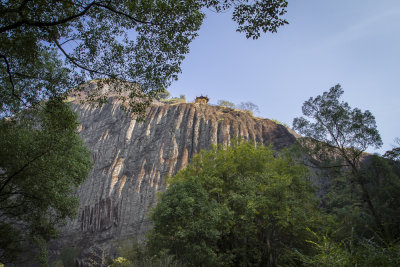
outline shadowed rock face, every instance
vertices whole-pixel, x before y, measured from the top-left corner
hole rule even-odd
[[[169,105],[155,105],[149,108],[144,122],[137,122],[134,117],[124,112],[115,99],[99,109],[87,104],[73,103],[73,109],[79,114],[81,124],[78,129],[88,147],[92,152],[94,167],[86,181],[78,188],[77,195],[80,200],[79,216],[63,228],[58,248],[68,245],[80,248],[82,257],[88,257],[92,254],[101,258],[101,253],[111,253],[116,246],[114,241],[133,237],[141,241],[151,226],[147,213],[156,202],[156,192],[166,188],[166,176],[174,174],[187,165],[191,157],[203,149],[208,149],[212,145],[229,143],[232,138],[240,137],[269,145],[273,143],[277,150],[294,143],[295,137],[286,128],[267,119],[256,118],[245,112],[219,107],[193,103]],[[78,262],[83,266],[91,266],[87,260]]]

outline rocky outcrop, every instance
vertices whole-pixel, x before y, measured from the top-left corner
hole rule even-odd
[[[256,118],[246,112],[221,107],[195,103],[168,105],[158,104],[148,108],[144,122],[138,122],[135,117],[123,111],[118,101],[110,99],[109,103],[99,108],[86,104],[73,103],[73,108],[79,115],[81,124],[78,129],[86,144],[92,152],[94,167],[89,176],[76,192],[80,202],[79,215],[76,220],[71,221],[63,228],[61,237],[56,247],[69,246],[79,247],[83,256],[94,252],[100,259],[103,252],[112,253],[118,239],[135,238],[141,241],[151,226],[147,213],[156,202],[156,193],[166,189],[166,178],[188,165],[190,158],[201,150],[217,144],[228,144],[232,138],[240,137],[268,145],[272,143],[275,148],[280,149],[294,143],[295,137],[285,127],[267,119]],[[88,261],[82,260],[79,265],[90,265]]]

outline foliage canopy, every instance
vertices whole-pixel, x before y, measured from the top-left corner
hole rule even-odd
[[[367,111],[363,112],[357,108],[352,109],[346,102],[340,102],[339,99],[344,92],[339,84],[315,98],[311,98],[303,104],[302,109],[303,115],[311,119],[311,121],[303,117],[295,118],[293,122],[294,129],[297,130],[307,138],[300,140],[303,146],[309,149],[310,155],[317,157],[321,160],[326,162],[331,158],[338,158],[339,162],[335,167],[345,167],[351,170],[350,180],[356,183],[360,186],[362,193],[362,198],[366,202],[373,217],[376,225],[382,233],[384,231],[381,219],[368,191],[366,178],[360,171],[363,153],[368,147],[372,146],[378,149],[382,144],[381,138],[377,129],[375,119],[371,112]]]
[[[170,179],[167,191],[161,195],[159,201],[152,214],[154,227],[149,236],[149,248],[154,252],[173,255],[184,264],[192,266],[220,266],[243,265],[272,266],[289,262],[289,258],[284,257],[291,253],[282,253],[296,249],[306,252],[305,240],[310,236],[306,228],[316,226],[319,219],[318,204],[311,186],[306,180],[307,169],[295,164],[287,157],[279,156],[270,148],[250,143],[238,142],[229,147],[215,147],[208,151],[204,151],[193,158],[189,166]]]
[[[63,222],[67,218],[71,218],[77,214],[78,200],[73,195],[76,188],[87,176],[92,165],[91,155],[76,132],[77,122],[77,116],[66,103],[58,100],[46,101],[42,109],[27,110],[12,118],[0,120],[0,225],[0,261],[5,263],[15,260],[19,252],[24,251],[26,245],[45,242],[57,236],[56,226]]]
[[[294,129],[298,130],[304,136],[320,142],[319,148],[333,151],[338,153],[345,159],[347,164],[356,164],[359,160],[363,152],[370,146],[377,148],[381,147],[382,143],[379,133],[377,129],[375,119],[370,111],[363,112],[357,108],[352,109],[348,103],[339,100],[344,91],[339,84],[313,99],[312,97],[303,104],[302,109],[303,115],[311,119],[311,121],[303,117],[295,118],[293,122]]]
[[[331,181],[331,191],[328,195],[328,208],[343,220],[347,233],[354,228],[359,236],[366,238],[373,236],[388,243],[393,242],[397,239],[400,233],[398,229],[400,225],[400,211],[397,207],[399,199],[398,195],[400,182],[398,167],[394,164],[382,158],[365,154],[365,150],[371,146],[379,149],[382,143],[376,124],[374,116],[368,111],[363,112],[357,108],[352,109],[347,103],[338,101],[343,93],[341,85],[336,85],[322,95],[315,98],[311,98],[303,104],[302,110],[304,115],[313,121],[308,120],[303,117],[294,119],[293,127],[306,137],[300,141],[303,147],[307,148],[310,155],[317,158],[323,164],[318,167],[326,168],[336,172]]]
[[[143,111],[143,105],[137,105],[136,96],[145,97],[142,93],[156,92],[165,88],[175,79],[180,71],[180,65],[189,50],[189,44],[195,38],[204,18],[206,8],[221,12],[233,9],[232,18],[238,25],[237,31],[245,33],[247,38],[257,39],[261,32],[276,32],[279,27],[287,23],[282,17],[286,12],[287,0],[254,1],[224,0],[190,0],[186,1],[174,0],[147,0],[143,1],[119,0],[54,0],[48,1],[6,0],[0,2],[0,99],[2,116],[11,114],[42,99],[59,95],[87,80],[108,78],[132,82],[123,84],[130,89],[130,111]],[[140,86],[140,93],[133,89],[135,84]],[[94,99],[98,92],[93,92]],[[151,98],[152,94],[146,96]]]

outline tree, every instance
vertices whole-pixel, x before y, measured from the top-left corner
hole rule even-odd
[[[335,164],[327,167],[338,167],[350,170],[351,174],[349,178],[352,183],[356,183],[360,188],[361,192],[361,199],[365,202],[374,221],[376,228],[381,234],[385,233],[382,219],[372,198],[368,186],[368,179],[361,170],[361,164],[364,153],[367,148],[371,146],[377,148],[381,146],[382,142],[376,126],[375,118],[368,110],[364,112],[357,108],[352,109],[346,102],[340,102],[339,99],[343,93],[343,91],[340,85],[336,85],[322,95],[304,102],[302,109],[303,115],[311,119],[311,121],[303,117],[295,118],[293,122],[294,129],[298,131],[306,137],[301,141],[303,146],[308,148],[311,155],[324,162],[335,158],[340,161],[339,164]]]
[[[217,105],[224,107],[233,108],[235,108],[235,104],[232,102],[225,100],[218,100]]]
[[[372,202],[376,208],[384,229],[384,237],[386,242],[390,243],[397,242],[398,243],[400,235],[400,168],[391,162],[391,161],[376,155],[372,155],[366,160],[362,162],[361,171],[367,182],[367,188],[372,200]],[[370,225],[373,225],[371,218],[371,222]]]
[[[340,223],[340,226],[336,233],[337,239],[343,240],[351,236],[355,239],[351,242],[357,245],[357,242],[374,238],[376,243],[384,247],[396,243],[400,234],[400,194],[400,169],[391,161],[376,155],[371,155],[362,161],[360,171],[365,181],[365,186],[368,191],[369,196],[376,210],[385,232],[382,232],[377,226],[363,194],[363,191],[360,185],[352,180],[351,174],[339,170],[336,175],[330,176],[329,189],[325,196],[325,208],[327,212],[335,216]],[[377,231],[379,235],[375,235]],[[386,241],[383,244],[382,240]]]
[[[44,103],[41,109],[31,109],[21,112],[16,116],[0,120],[0,243],[0,262],[7,263],[16,261],[20,252],[27,252],[27,247],[37,245],[45,249],[47,241],[57,236],[57,228],[65,219],[74,217],[77,212],[78,200],[73,194],[78,185],[86,178],[92,165],[91,156],[76,131],[77,125],[77,116],[68,105],[60,100],[54,99]]]
[[[149,236],[148,244],[151,251],[163,255],[167,254],[175,256],[178,261],[190,266],[272,266],[289,264],[294,258],[291,252],[297,250],[307,253],[308,248],[305,240],[311,236],[305,227],[317,227],[319,219],[318,204],[311,185],[306,179],[307,169],[295,164],[286,156],[280,156],[270,148],[258,144],[234,142],[230,147],[214,147],[209,151],[203,151],[192,159],[190,165],[168,180],[169,186],[165,193],[161,194],[158,203],[152,213],[153,228]]]
[[[257,39],[261,32],[276,32],[279,27],[288,23],[281,18],[286,12],[287,0],[254,1],[224,0],[193,0],[185,1],[175,0],[147,1],[115,0],[53,0],[49,1],[37,0],[5,0],[0,3],[0,91],[1,116],[9,116],[21,109],[48,98],[62,95],[70,89],[90,79],[99,79],[103,84],[121,80],[131,82],[120,84],[130,90],[128,103],[131,111],[141,112],[146,108],[138,102],[136,97],[151,98],[154,93],[168,87],[171,82],[177,78],[182,60],[189,51],[189,44],[195,38],[204,18],[204,10],[208,8],[220,12],[233,8],[232,19],[238,23],[237,31],[245,33],[247,38]],[[99,92],[93,89],[92,98],[97,99]],[[141,90],[137,90],[135,85],[139,85]]]
[[[170,96],[170,92],[168,90],[164,89],[165,90],[156,93],[154,97],[156,99],[160,101],[164,99],[168,99]]]
[[[400,162],[400,138],[396,138],[395,141],[397,145],[397,147],[395,147],[392,149],[386,152],[383,156],[386,158],[390,159],[394,161]]]
[[[254,113],[259,113],[259,107],[255,104],[251,102],[241,102],[238,106],[237,104],[237,108],[242,110],[247,111]]]

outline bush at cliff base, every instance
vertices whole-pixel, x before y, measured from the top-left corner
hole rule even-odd
[[[267,266],[280,264],[295,265],[298,258],[293,251],[300,251],[306,256],[312,247],[306,245],[305,240],[312,238],[311,233],[306,228],[318,229],[321,217],[313,188],[306,179],[308,172],[304,167],[297,165],[287,156],[279,155],[269,147],[247,142],[236,141],[227,147],[219,146],[203,152],[193,158],[189,166],[168,180],[169,186],[165,193],[161,194],[157,205],[151,215],[154,224],[153,231],[149,234],[148,245],[149,249],[153,254],[162,253],[171,255],[187,266],[213,266],[250,265]]]

